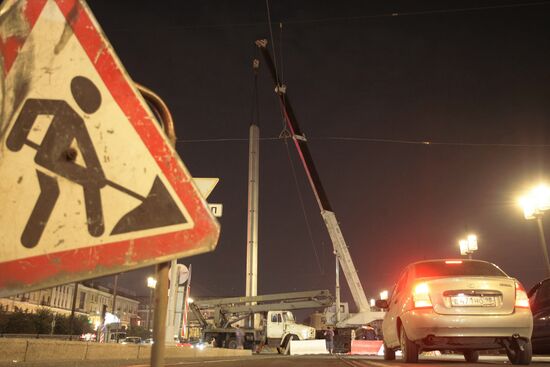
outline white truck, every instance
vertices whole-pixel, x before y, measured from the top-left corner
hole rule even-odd
[[[237,333],[239,328],[244,333],[243,348],[255,350],[262,341],[267,345],[274,347],[281,353],[287,353],[290,340],[304,340],[315,339],[316,330],[312,327],[297,323],[294,316],[290,310],[311,308],[320,309],[330,306],[333,300],[329,291],[325,290],[315,291],[296,292],[248,297],[238,297],[211,299],[199,299],[190,304],[191,311],[201,325],[203,342],[210,342],[213,338],[217,347],[238,348]],[[252,315],[261,315],[260,328],[246,327],[245,325]]]

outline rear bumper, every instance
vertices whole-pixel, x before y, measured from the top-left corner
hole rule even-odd
[[[449,345],[460,346],[478,346],[482,348],[498,348],[502,340],[516,337],[526,340],[531,338],[533,327],[532,313],[527,309],[517,309],[513,314],[505,315],[443,315],[435,313],[432,309],[422,309],[406,312],[401,316],[402,322],[409,339],[423,346],[437,346],[450,348]]]

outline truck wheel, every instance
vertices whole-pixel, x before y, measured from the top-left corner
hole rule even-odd
[[[290,353],[290,341],[292,340],[299,339],[296,335],[292,334],[286,336],[278,349],[279,354],[284,354],[289,355]]]
[[[418,357],[419,353],[418,346],[413,342],[409,340],[406,334],[405,330],[403,326],[401,326],[400,335],[400,341],[401,347],[402,357],[405,363],[418,363]]]
[[[474,363],[478,362],[479,358],[479,352],[475,350],[466,350],[462,352],[465,358],[466,362],[470,363]]]
[[[511,346],[513,350],[509,351],[507,349],[507,355],[510,362],[515,365],[528,365],[531,363],[532,355],[532,345],[530,341],[523,345],[524,351],[520,350],[519,346],[516,342]]]
[[[235,337],[230,337],[227,343],[227,348],[230,349],[237,349],[237,341]]]

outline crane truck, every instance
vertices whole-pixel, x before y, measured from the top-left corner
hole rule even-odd
[[[305,340],[316,339],[316,330],[311,327],[297,323],[291,310],[306,309],[321,309],[330,306],[334,299],[328,290],[295,292],[245,297],[236,297],[194,300],[190,305],[190,309],[201,326],[202,340],[208,342],[215,340],[215,346],[236,349],[237,345],[237,325],[245,325],[245,320],[256,314],[261,314],[263,327],[256,328],[252,327],[244,327],[240,328],[244,334],[244,348],[253,350],[263,341],[269,346],[276,347],[280,354],[288,352],[290,340]]]
[[[307,140],[298,123],[288,96],[286,85],[282,84],[277,73],[273,60],[267,47],[267,39],[256,40],[255,44],[261,53],[275,85],[275,92],[279,101],[281,111],[287,128],[297,150],[312,189],[331,240],[336,258],[336,303],[334,308],[325,311],[325,320],[328,325],[335,325],[337,334],[339,329],[350,329],[362,326],[377,320],[383,319],[384,313],[371,310],[348,248],[337,219],[323,186],[307,144]],[[357,313],[349,313],[342,314],[341,310],[339,278],[339,267],[341,267],[358,311]]]

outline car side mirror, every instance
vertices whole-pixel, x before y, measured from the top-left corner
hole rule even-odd
[[[384,300],[386,299],[382,300],[377,300],[375,301],[375,305],[376,307],[381,309],[385,309],[389,308],[388,300]]]

